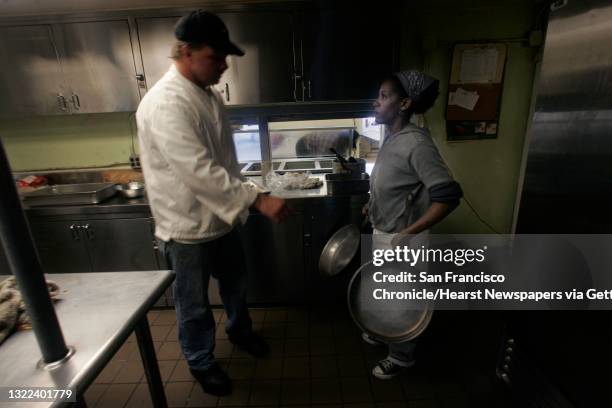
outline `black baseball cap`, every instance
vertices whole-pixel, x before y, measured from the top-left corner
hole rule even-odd
[[[175,27],[175,35],[176,39],[189,43],[194,43],[199,44],[203,43],[209,45],[217,51],[230,55],[235,55],[242,56],[246,53],[230,41],[227,28],[221,19],[213,13],[198,9],[180,18]]]

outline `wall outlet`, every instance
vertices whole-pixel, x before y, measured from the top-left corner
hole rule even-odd
[[[138,155],[131,155],[129,158],[131,168],[134,169],[141,169],[141,167],[140,160]]]

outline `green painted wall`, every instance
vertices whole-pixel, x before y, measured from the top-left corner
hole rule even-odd
[[[104,167],[128,163],[131,149],[131,135],[136,133],[131,113],[110,113],[108,114],[86,114],[39,117],[0,120],[0,137],[5,147],[13,171],[71,168]]]
[[[435,106],[426,116],[427,124],[442,154],[457,180],[461,183],[466,197],[481,217],[497,231],[504,233],[510,232],[511,228],[524,141],[529,113],[536,55],[538,50],[518,41],[509,42],[499,124],[498,138],[491,140],[447,142],[445,132],[445,108],[453,42],[490,41],[526,37],[532,28],[535,16],[532,1],[451,1],[434,0],[417,9],[406,8],[404,14],[413,16],[421,34],[428,44],[437,44],[424,52],[423,69],[441,81],[441,94]],[[459,208],[436,228],[434,232],[493,233],[489,229],[463,201]],[[404,50],[400,60],[404,68],[410,68],[409,53]]]

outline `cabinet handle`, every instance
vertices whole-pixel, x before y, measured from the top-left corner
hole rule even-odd
[[[308,87],[308,96],[310,100],[312,98],[311,89],[311,80],[309,80],[307,81]]]
[[[93,240],[95,236],[93,230],[91,229],[89,224],[87,224],[81,227],[84,229],[89,240]]]
[[[299,101],[297,93],[298,83],[302,78],[303,77],[299,74],[294,74],[294,99],[296,102]]]
[[[69,227],[73,240],[79,241],[80,239],[78,230],[81,228],[77,225],[73,224]]]
[[[61,94],[58,94],[57,97],[59,108],[60,110],[65,112],[68,109],[65,97]]]
[[[72,96],[72,101],[75,107],[75,109],[79,110],[80,108],[80,100],[77,94],[73,93]]]
[[[230,100],[230,92],[228,83],[225,83],[226,99],[227,102],[231,101]]]
[[[143,74],[138,74],[134,77],[136,77],[138,86],[140,88],[145,89],[146,87],[145,75]]]

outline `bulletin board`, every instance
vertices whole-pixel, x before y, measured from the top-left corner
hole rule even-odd
[[[505,65],[507,53],[507,45],[502,43],[483,43],[481,44],[457,44],[453,49],[452,63],[448,89],[446,115],[447,140],[451,141],[462,140],[488,139],[497,137]]]

